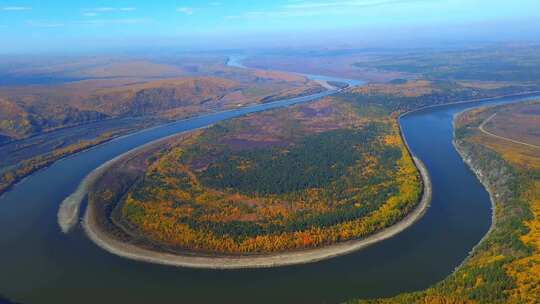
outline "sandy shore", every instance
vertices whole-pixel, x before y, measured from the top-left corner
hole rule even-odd
[[[147,143],[119,155],[101,165],[89,173],[81,182],[74,192],[63,200],[59,207],[57,215],[57,222],[63,233],[67,233],[76,225],[79,218],[79,213],[83,200],[86,196],[90,188],[97,180],[105,172],[118,161],[132,154],[157,144],[159,144],[168,140],[186,133],[187,132],[182,132],[170,135]],[[207,126],[203,127],[197,128],[187,131],[191,132],[209,127]]]
[[[72,194],[62,201],[57,214],[57,220],[62,232],[67,233],[76,225],[79,218],[79,211],[83,200],[87,193],[90,186],[113,164],[126,154],[123,154],[110,160],[100,166],[87,175]]]
[[[424,214],[430,204],[432,191],[430,179],[427,170],[421,161],[414,157],[414,161],[423,179],[424,189],[422,198],[415,210],[398,223],[366,238],[337,244],[315,249],[256,256],[234,256],[226,257],[188,256],[154,251],[120,241],[110,236],[99,227],[96,220],[94,206],[89,205],[85,214],[83,224],[86,233],[90,239],[103,249],[111,253],[125,258],[152,263],[181,267],[215,269],[265,268],[310,263],[350,253],[361,249],[394,236],[408,228]]]

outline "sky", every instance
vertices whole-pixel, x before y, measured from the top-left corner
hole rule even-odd
[[[274,47],[333,44],[347,46],[389,45],[415,41],[472,40],[523,40],[540,39],[540,0],[328,0],[272,0],[225,0],[193,1],[105,0],[92,1],[72,0],[0,0],[0,52],[11,53],[113,49],[118,48],[171,47],[208,49]]]

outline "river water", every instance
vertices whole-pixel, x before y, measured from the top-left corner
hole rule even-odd
[[[313,96],[293,99],[208,115],[155,128],[124,137],[62,160],[24,180],[0,198],[0,294],[24,303],[254,303],[333,303],[356,297],[390,296],[400,292],[422,289],[442,279],[454,270],[488,230],[491,218],[490,206],[488,194],[459,157],[452,146],[452,119],[454,114],[479,104],[462,104],[425,109],[403,117],[400,123],[412,150],[425,164],[431,176],[433,185],[433,198],[431,206],[424,217],[398,236],[352,254],[312,264],[270,269],[221,271],[185,269],[142,263],[121,258],[105,252],[86,238],[80,226],[67,235],[62,233],[58,227],[56,214],[63,199],[73,192],[80,182],[90,171],[111,158],[150,141],[175,133],[200,127],[247,113],[309,101],[328,94],[324,93]],[[510,97],[488,103],[503,103],[520,101],[528,98]]]

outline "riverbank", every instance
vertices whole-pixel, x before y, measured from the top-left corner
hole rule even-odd
[[[452,143],[456,151],[466,165],[473,173],[489,195],[489,199],[491,208],[491,224],[489,229],[479,242],[473,247],[466,258],[455,268],[454,273],[463,267],[473,256],[477,250],[491,235],[497,226],[497,217],[496,213],[498,208],[495,198],[502,196],[502,193],[497,193],[490,180],[486,171],[486,168],[478,164],[479,157],[472,154],[462,140],[458,140],[456,136],[456,121],[460,115],[465,113],[471,109],[455,114],[453,120],[452,125],[454,136]],[[492,116],[478,126],[479,131],[488,135],[492,135],[485,132],[483,128],[484,126],[493,116]]]
[[[118,161],[132,154],[155,145],[157,145],[170,139],[177,136],[181,136],[183,132],[167,136],[145,144],[141,146],[121,154],[106,162],[101,165],[88,174],[81,182],[74,192],[63,200],[59,207],[57,218],[58,223],[63,233],[67,233],[76,225],[79,218],[79,212],[83,201],[92,185],[96,182],[98,178],[114,164]],[[200,128],[193,129],[189,131],[199,130],[207,127],[202,127]]]
[[[454,273],[460,269],[473,255],[477,248],[481,246],[489,237],[495,228],[497,223],[496,212],[497,207],[495,200],[496,194],[488,179],[484,177],[488,176],[487,175],[482,168],[474,164],[472,158],[467,153],[462,145],[455,140],[454,139],[453,144],[457,152],[467,166],[474,174],[480,182],[485,189],[488,194],[490,199],[491,209],[491,224],[488,231],[477,244],[472,248],[467,257],[462,263],[455,268]]]
[[[218,257],[177,255],[175,254],[153,251],[120,241],[109,235],[98,224],[93,204],[89,204],[84,217],[83,226],[88,237],[101,248],[111,253],[122,257],[140,261],[164,265],[193,268],[220,269],[265,268],[311,263],[347,254],[361,249],[394,236],[405,230],[421,218],[430,204],[432,191],[431,182],[426,168],[419,159],[413,158],[416,165],[422,177],[424,187],[422,197],[417,207],[401,221],[366,238],[327,246],[321,248],[267,255],[253,256],[226,256]]]
[[[317,249],[270,255],[231,257],[186,256],[157,252],[132,245],[123,243],[108,236],[107,232],[100,229],[92,218],[93,209],[89,208],[84,220],[85,229],[89,237],[102,248],[114,254],[128,258],[154,263],[184,267],[229,269],[242,268],[257,268],[281,266],[314,262],[350,253],[393,236],[404,230],[420,217],[425,210],[420,212],[416,210],[399,223],[367,238],[360,240],[346,242]],[[424,205],[419,203],[418,209],[427,209],[428,202]],[[417,159],[413,157],[418,168],[423,168]],[[411,151],[402,133],[401,135],[409,151]],[[425,184],[427,173],[421,175]],[[401,114],[400,118],[417,110]],[[469,103],[474,102],[470,100],[456,103]],[[417,217],[410,223],[410,217]]]
[[[113,140],[120,135],[105,133],[92,140],[84,141],[62,148],[54,150],[47,154],[39,155],[23,161],[22,164],[14,169],[10,169],[0,174],[0,197],[11,189],[17,184],[29,176],[41,170],[50,166],[60,160],[70,156],[90,149]]]

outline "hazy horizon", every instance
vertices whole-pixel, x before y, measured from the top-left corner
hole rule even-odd
[[[260,1],[161,1],[158,5],[140,0],[120,1],[96,1],[90,5],[84,1],[65,1],[10,0],[0,2],[0,33],[4,42],[1,53],[19,54],[28,53],[99,51],[122,49],[167,48],[180,48],[188,50],[205,49],[293,47],[391,47],[421,45],[438,45],[448,43],[523,41],[539,41],[540,29],[536,24],[540,16],[540,4],[533,0],[520,1],[520,6],[505,1],[421,0],[360,0],[306,1],[302,0]]]

